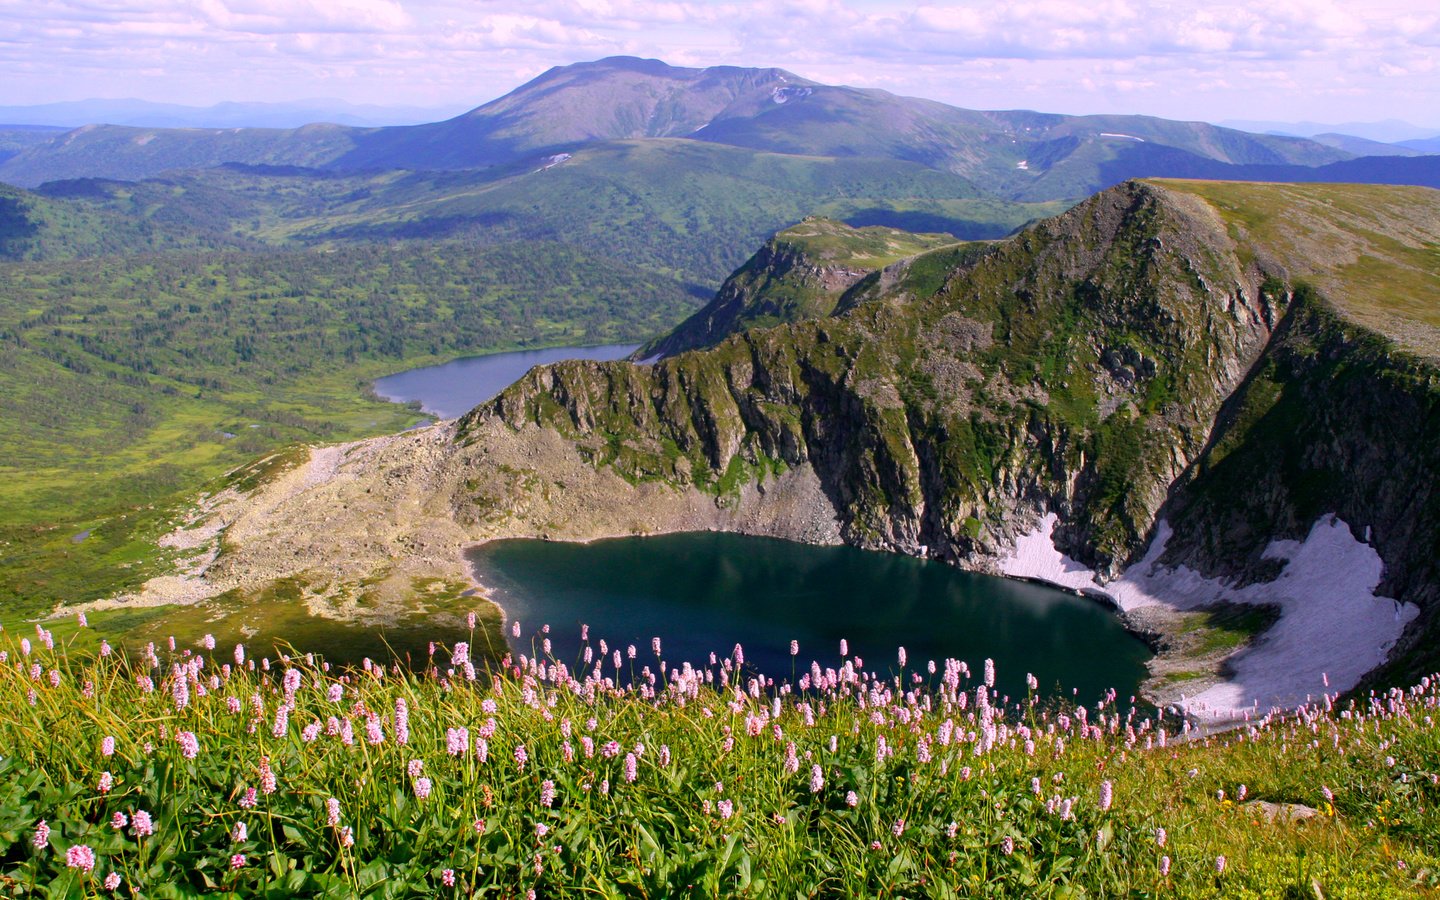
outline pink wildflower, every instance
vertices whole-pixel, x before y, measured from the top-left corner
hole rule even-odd
[[[635,754],[631,753],[626,755],[624,763],[624,777],[627,783],[634,783],[638,777],[638,763]]]
[[[99,779],[97,787],[99,793],[104,794],[108,793],[113,788],[113,775],[108,771],[103,771]]]
[[[132,832],[137,837],[143,837],[153,835],[155,830],[151,814],[144,810],[138,810],[133,814],[132,825]]]
[[[248,809],[254,809],[257,805],[257,792],[255,788],[248,788],[238,804],[241,808]]]
[[[556,795],[556,789],[554,781],[547,779],[542,782],[540,802],[545,807],[549,808],[553,806]]]
[[[395,741],[402,745],[407,745],[409,740],[409,716],[408,705],[403,697],[395,699]]]
[[[129,818],[124,812],[118,811],[111,816],[111,824],[112,828],[118,831],[123,829],[129,824]]]
[[[1113,787],[1112,782],[1108,780],[1101,781],[1100,789],[1099,804],[1101,811],[1108,811],[1112,805],[1113,799]]]
[[[94,850],[86,845],[73,845],[66,851],[66,865],[70,868],[78,868],[87,875],[93,870],[96,860]]]
[[[45,820],[41,819],[37,824],[31,842],[34,848],[39,849],[45,849],[49,844],[49,839],[51,831]]]
[[[455,884],[455,874],[453,869],[445,869],[442,873],[442,884],[446,887],[453,887]]]
[[[106,890],[113,891],[119,889],[122,879],[118,873],[110,872],[103,881],[103,885]]]
[[[469,733],[467,728],[447,728],[446,735],[447,752],[454,756],[462,756],[467,752],[469,745]]]
[[[817,764],[812,766],[809,788],[811,793],[818,793],[822,790],[824,783],[823,771],[821,766]]]
[[[327,814],[327,825],[332,826],[338,826],[340,822],[341,809],[338,799],[332,797],[327,799],[325,803]]]
[[[115,749],[115,738],[112,736],[107,736],[102,739],[100,748],[102,756],[107,757],[113,756]]]
[[[244,867],[247,863],[247,859],[245,855],[236,853],[230,859],[230,868],[233,870],[237,870]]]
[[[187,759],[193,760],[198,756],[199,750],[198,740],[193,732],[185,731],[176,733],[176,739],[180,746],[183,756]]]
[[[428,778],[422,777],[415,780],[414,785],[414,791],[417,798],[422,800],[426,799],[431,795],[432,789],[432,781]]]

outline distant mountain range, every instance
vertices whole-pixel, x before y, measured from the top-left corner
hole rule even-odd
[[[324,122],[359,127],[415,124],[432,121],[450,111],[439,107],[432,108],[354,104],[338,99],[317,99],[288,102],[225,102],[205,107],[190,106],[133,99],[88,99],[24,106],[0,106],[0,127],[23,126],[49,126],[69,129],[92,124],[107,124],[140,127],[177,128],[230,128],[237,127],[292,128],[318,122]]]
[[[1327,134],[1339,134],[1357,137],[1380,143],[1398,144],[1440,136],[1440,125],[1423,126],[1395,119],[1373,122],[1320,123],[1310,121],[1288,122],[1237,119],[1220,121],[1218,125],[1252,132],[1307,137],[1314,137]]]
[[[208,168],[228,163],[304,167],[331,171],[442,170],[545,166],[560,155],[611,142],[664,138],[810,158],[890,160],[919,165],[969,179],[981,195],[1007,201],[1075,199],[1132,177],[1157,176],[1311,181],[1321,176],[1431,184],[1440,178],[1432,159],[1398,170],[1389,162],[1356,163],[1356,150],[1306,138],[1248,133],[1207,124],[1136,116],[1069,116],[1026,111],[975,111],[875,90],[821,84],[779,69],[673,67],[657,60],[617,57],[552,69],[506,95],[452,119],[418,125],[360,128],[335,123],[280,129],[237,128],[177,129],[96,124],[37,140],[33,131],[14,143],[0,166],[0,180],[27,187],[58,179],[90,177],[137,180],[169,170]]]

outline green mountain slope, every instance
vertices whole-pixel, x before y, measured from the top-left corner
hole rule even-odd
[[[956,244],[952,235],[916,234],[878,226],[856,229],[834,220],[812,217],[773,236],[761,249],[727,279],[712,300],[669,333],[638,350],[636,357],[669,356],[687,350],[710,346],[730,335],[750,328],[829,316],[836,308],[845,292],[876,270],[940,246]]]
[[[966,179],[913,164],[878,160],[795,157],[679,140],[657,139],[595,145],[550,168],[512,166],[480,171],[341,174],[306,169],[234,166],[183,172],[136,183],[88,179],[49,183],[39,194],[6,189],[29,236],[0,250],[9,258],[54,258],[182,247],[305,247],[416,240],[459,240],[488,244],[530,239],[563,242],[627,264],[668,271],[707,287],[719,283],[743,258],[742,253],[779,228],[812,214],[861,218],[871,222],[920,220],[967,238],[999,237],[1030,218],[1057,210],[1057,204],[1011,204],[982,199]]]

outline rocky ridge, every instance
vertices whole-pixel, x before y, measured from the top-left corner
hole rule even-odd
[[[832,315],[848,290],[874,271],[943,245],[961,246],[948,234],[917,234],[880,226],[856,228],[832,219],[812,217],[775,235],[726,280],[712,300],[667,334],[645,345],[635,355],[636,360],[675,355],[688,350],[712,346],[728,336],[749,329]]]

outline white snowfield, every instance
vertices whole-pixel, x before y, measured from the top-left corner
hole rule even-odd
[[[1384,566],[1373,546],[1355,539],[1347,525],[1332,515],[1320,517],[1302,541],[1273,541],[1262,555],[1286,562],[1276,580],[1236,589],[1223,580],[1207,578],[1187,567],[1164,567],[1158,562],[1173,531],[1163,519],[1144,558],[1107,585],[1098,584],[1093,571],[1056,550],[1053,539],[1056,514],[1044,515],[1034,531],[1020,537],[1010,555],[999,562],[1005,575],[1034,579],[1109,599],[1124,611],[1152,605],[1183,611],[1218,602],[1277,605],[1281,618],[1253,645],[1230,659],[1233,677],[1181,702],[1186,712],[1198,718],[1221,721],[1265,714],[1273,708],[1293,708],[1325,693],[1348,690],[1367,672],[1381,664],[1405,627],[1419,612],[1418,607],[1375,594]]]

